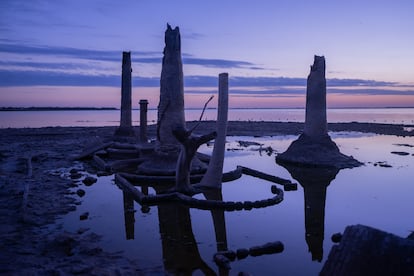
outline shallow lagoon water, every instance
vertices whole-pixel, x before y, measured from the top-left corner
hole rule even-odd
[[[149,274],[162,274],[162,270],[172,270],[176,264],[195,264],[195,276],[204,274],[197,268],[211,269],[219,274],[219,269],[213,261],[213,255],[224,246],[231,250],[255,246],[279,240],[284,244],[284,251],[278,254],[250,257],[232,262],[230,276],[242,271],[263,275],[273,275],[277,272],[281,275],[317,275],[326,259],[333,244],[330,238],[332,234],[343,231],[347,225],[365,224],[406,238],[414,228],[412,218],[414,186],[412,182],[414,175],[414,148],[402,144],[414,145],[414,138],[345,132],[347,133],[329,133],[344,154],[353,156],[366,165],[357,168],[340,170],[331,182],[318,185],[300,184],[297,191],[285,191],[283,201],[277,205],[249,211],[224,212],[220,215],[223,219],[216,220],[217,237],[211,211],[191,209],[173,204],[150,207],[148,213],[142,212],[139,204],[134,203],[135,213],[128,213],[125,217],[123,192],[114,184],[113,176],[100,177],[92,187],[81,187],[86,193],[76,211],[68,214],[57,222],[66,230],[73,231],[86,227],[102,236],[101,246],[108,251],[124,251],[127,257],[137,259],[142,269]],[[270,174],[296,181],[287,170],[275,163],[275,152],[283,152],[297,136],[275,136],[271,137],[228,137],[224,171],[233,170],[238,164]],[[240,179],[223,184],[223,200],[255,200],[271,197],[270,187],[273,183],[244,175]],[[269,155],[258,146],[239,147],[237,140],[253,141],[263,144],[261,148],[272,147],[274,153]],[[89,211],[89,219],[81,221],[79,215]],[[410,154],[403,156],[391,153],[393,151],[404,151]],[[204,145],[200,151],[210,153],[212,148]],[[381,167],[379,162],[393,167]],[[148,193],[156,193],[150,188]]]

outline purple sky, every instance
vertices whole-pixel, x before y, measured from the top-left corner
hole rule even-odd
[[[242,0],[210,1],[104,0],[59,0],[2,0],[0,6],[0,106],[119,106],[122,51],[132,51],[133,65],[133,99],[136,107],[140,98],[149,98],[152,108],[158,104],[162,52],[164,45],[163,37],[167,22],[180,27],[185,79],[186,105],[190,107],[201,107],[207,98],[217,90],[217,74],[228,71],[230,78],[231,106],[236,107],[300,107],[304,105],[306,79],[315,54],[325,56],[327,65],[328,91],[328,106],[414,106],[414,36],[413,1],[388,0],[340,1],[248,1]]]

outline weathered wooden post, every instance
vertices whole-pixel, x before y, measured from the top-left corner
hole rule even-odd
[[[206,173],[201,181],[199,185],[211,188],[215,188],[217,189],[221,188],[225,149],[227,131],[228,117],[228,73],[220,73],[219,76],[218,92],[219,96],[218,101],[217,124],[217,136],[215,140],[213,151],[209,165]]]
[[[311,67],[310,73],[307,79],[306,109],[305,121],[304,134],[310,137],[319,137],[327,135],[327,126],[326,103],[326,89],[325,66],[325,58],[322,56],[318,56],[314,55],[314,63]]]
[[[135,136],[132,126],[132,117],[131,112],[132,114],[131,93],[132,89],[131,80],[131,74],[132,70],[131,65],[131,52],[123,52],[122,69],[122,73],[121,96],[121,109],[120,126],[116,131],[115,135],[124,136]]]
[[[148,141],[147,134],[147,114],[148,108],[147,110],[148,105],[148,101],[146,99],[142,99],[139,101],[140,109],[140,142],[145,143],[149,142]]]
[[[182,65],[180,32],[178,27],[172,29],[170,25],[167,25],[167,29],[165,32],[165,39],[164,56],[162,62],[162,68],[160,84],[160,99],[158,107],[157,134],[157,138],[162,148],[172,148],[179,149],[180,145],[179,143],[172,133],[173,129],[177,127],[185,130],[184,96],[183,71]]]

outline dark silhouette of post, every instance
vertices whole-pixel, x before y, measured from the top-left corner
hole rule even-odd
[[[165,33],[165,41],[164,56],[162,62],[162,67],[160,83],[160,99],[158,107],[157,134],[158,141],[163,147],[180,148],[180,144],[172,133],[172,130],[176,127],[183,129],[185,129],[184,97],[183,70],[181,51],[181,45],[180,32],[178,27],[172,29],[170,25],[167,25],[167,29]]]
[[[311,67],[310,73],[307,79],[306,107],[304,134],[315,138],[327,135],[327,126],[326,103],[326,92],[325,63],[325,58],[322,56],[318,56],[314,55],[314,63]]]
[[[363,164],[352,157],[341,153],[338,147],[328,134],[326,108],[326,93],[325,58],[322,56],[314,56],[314,63],[311,67],[310,73],[307,79],[306,114],[304,130],[297,140],[293,141],[286,151],[277,155],[276,159],[277,163],[282,164],[282,163],[310,167],[334,167],[340,169],[357,167]]]
[[[121,110],[120,125],[115,134],[122,136],[133,136],[134,132],[132,126],[132,101],[131,97],[132,97],[131,93],[132,89],[131,80],[131,74],[132,70],[131,65],[131,52],[123,52],[122,67],[122,75],[121,98]]]
[[[143,99],[139,101],[140,107],[140,142],[145,143],[149,142],[148,141],[147,134],[147,114],[148,108],[147,110],[148,102],[146,99]]]

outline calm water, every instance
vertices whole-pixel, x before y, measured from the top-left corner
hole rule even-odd
[[[0,112],[0,128],[6,128],[10,127],[17,128],[29,127],[68,126],[115,126],[119,125],[120,115],[120,111],[116,110],[94,110],[90,111],[14,111]],[[414,124],[414,108],[377,108],[372,109],[328,109],[327,117],[329,122],[364,122],[400,124]],[[281,121],[304,122],[305,114],[305,109],[229,109],[229,120],[274,121]],[[198,120],[202,110],[186,110],[186,120]],[[217,111],[214,109],[207,109],[203,119],[208,120],[215,120]],[[150,124],[156,122],[157,118],[157,110],[148,110],[148,120]],[[139,110],[133,110],[132,115],[134,125],[139,125]]]
[[[308,179],[318,179],[317,183],[301,182],[297,191],[286,191],[284,199],[279,205],[249,211],[221,212],[214,226],[211,211],[183,208],[176,204],[164,205],[150,207],[149,212],[143,212],[140,205],[134,204],[135,213],[124,216],[123,192],[114,184],[113,176],[100,177],[97,183],[89,187],[81,186],[86,192],[78,209],[57,221],[66,230],[74,231],[86,227],[103,236],[102,245],[106,250],[115,251],[123,250],[128,257],[138,260],[142,268],[151,275],[160,270],[172,270],[176,264],[194,264],[198,269],[194,275],[202,275],[200,267],[208,267],[218,273],[218,269],[212,259],[219,246],[233,250],[250,247],[276,241],[283,242],[285,249],[282,253],[257,257],[249,257],[231,263],[230,275],[235,275],[242,270],[257,275],[301,275],[317,275],[326,259],[333,244],[330,239],[332,234],[343,231],[347,225],[364,224],[405,237],[414,229],[412,217],[414,186],[412,182],[414,175],[414,148],[400,144],[414,145],[414,137],[406,137],[343,132],[330,134],[343,153],[351,155],[366,164],[362,167],[326,174],[322,171],[305,172]],[[259,141],[265,147],[271,146],[276,152],[283,152],[296,137],[292,136],[256,137],[228,137],[224,171],[232,170],[239,164],[297,182],[288,170],[275,163],[275,154],[268,155],[258,150],[259,146],[251,146],[240,151],[237,140]],[[255,200],[271,197],[270,187],[272,183],[245,175],[236,181],[224,183],[222,191],[224,200]],[[89,219],[79,221],[79,215],[89,211]],[[395,155],[392,151],[408,151],[408,156]],[[208,153],[213,149],[204,145],[200,151]],[[377,166],[379,161],[393,166],[389,168]],[[176,219],[177,215],[181,218],[180,223]],[[155,193],[150,187],[149,193]]]

